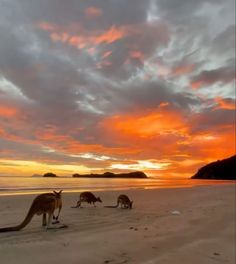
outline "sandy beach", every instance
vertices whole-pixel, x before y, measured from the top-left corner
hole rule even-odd
[[[122,191],[127,194],[134,202],[134,208],[129,210],[105,208],[102,206],[115,204],[117,196],[122,192],[120,191],[95,192],[102,198],[104,204],[97,204],[96,208],[84,204],[84,208],[76,209],[69,208],[77,202],[78,193],[63,193],[63,207],[61,215],[61,222],[68,225],[68,229],[46,230],[41,225],[42,217],[35,216],[29,225],[19,232],[0,233],[0,263],[14,264],[19,263],[25,264],[32,263],[36,264],[47,263],[91,264],[108,263],[112,264],[131,263],[137,264],[142,263],[148,264],[161,263],[174,264],[183,263],[200,264],[227,263],[231,264],[235,263],[235,185],[229,184],[218,186],[202,186],[191,188],[154,189],[146,190],[142,189]],[[0,223],[1,227],[16,225],[22,221],[36,195],[20,195],[16,196],[0,196],[0,208],[1,214]]]

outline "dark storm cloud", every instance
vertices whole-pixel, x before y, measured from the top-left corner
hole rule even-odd
[[[168,63],[172,60],[177,62],[182,60],[187,54],[193,54],[191,57],[189,62],[193,64],[201,64],[203,70],[209,69],[208,63],[224,65],[226,60],[230,57],[235,57],[234,47],[235,37],[234,30],[235,24],[235,15],[234,11],[235,7],[234,1],[230,0],[224,2],[211,0],[190,1],[180,0],[175,1],[169,0],[156,0],[157,10],[158,16],[167,21],[170,28],[173,31],[171,48],[165,52],[164,60],[168,59]]]
[[[85,28],[90,30],[97,29],[105,29],[113,25],[134,24],[143,23],[146,19],[150,1],[134,0],[130,0],[127,4],[126,0],[113,1],[115,0],[104,1],[90,0],[84,1],[70,0],[66,1],[62,0],[49,0],[51,1],[43,0],[39,1],[23,0],[19,2],[12,0],[1,0],[1,10],[8,22],[12,23],[17,22],[32,23],[32,24],[43,21],[54,23],[61,26],[72,26],[71,29],[76,29],[76,24],[82,23]],[[101,16],[96,17],[96,21],[86,18],[86,9],[90,7],[97,8],[102,12]]]
[[[201,72],[197,75],[192,78],[192,83],[196,83],[197,85],[196,89],[197,88],[204,86],[208,86],[213,84],[218,83],[226,84],[232,82],[234,79],[235,81],[235,70],[233,65],[231,66],[223,67],[211,70],[205,70]]]
[[[148,1],[141,1],[137,2],[131,1],[123,11],[125,1],[109,1],[106,5],[100,6],[97,1],[70,1],[66,3],[63,1],[32,1],[22,1],[20,6],[18,2],[10,1],[3,1],[4,19],[4,23],[1,29],[1,42],[0,51],[2,55],[0,68],[3,75],[20,88],[24,95],[46,108],[50,106],[51,110],[55,109],[57,113],[58,108],[71,111],[76,108],[75,101],[83,101],[82,95],[84,88],[89,90],[85,80],[89,78],[85,72],[80,73],[76,70],[80,68],[86,69],[86,67],[91,68],[91,58],[81,51],[74,52],[71,48],[66,49],[58,44],[52,48],[49,43],[46,34],[42,34],[34,25],[41,21],[48,21],[59,24],[64,21],[64,25],[70,25],[81,20],[84,21],[84,9],[89,6],[97,6],[109,14],[103,18],[107,21],[103,28],[106,28],[113,24],[118,25],[124,23],[130,24],[144,22],[148,5]],[[120,50],[115,47],[113,56],[114,72],[118,72],[127,57],[127,50]],[[157,39],[152,41],[148,40],[153,35],[151,31],[140,46],[143,46],[147,52],[154,50],[156,42],[161,40]],[[123,57],[119,64],[119,57]],[[95,25],[101,25],[101,23],[95,23]],[[128,74],[132,74],[129,70]]]
[[[235,63],[235,31],[236,33],[235,25],[229,25],[228,27],[214,38],[212,45],[210,48],[211,51],[218,56],[222,56],[226,58],[226,59],[229,58],[233,59]],[[233,66],[233,61],[232,64]]]
[[[156,3],[160,13],[162,13],[164,17],[168,18],[171,21],[180,23],[186,21],[187,19],[191,20],[191,19],[196,12],[203,6],[201,5],[208,3],[212,5],[217,5],[221,3],[221,0],[197,0],[199,1],[191,0],[174,0],[176,1],[170,0],[155,0]]]
[[[192,133],[197,134],[203,132],[216,133],[227,132],[229,128],[233,131],[234,130],[235,114],[235,110],[219,109],[210,108],[203,111],[199,114],[196,114],[191,120],[191,125]]]
[[[126,100],[128,105],[132,105],[134,109],[143,108],[154,108],[158,107],[160,103],[165,102],[169,103],[171,108],[175,109],[184,110],[182,111],[189,109],[192,105],[197,105],[201,102],[197,97],[192,94],[188,92],[181,93],[173,92],[173,87],[165,82],[161,81],[140,81],[132,86],[128,87],[123,91],[124,101]]]
[[[21,5],[15,5],[17,22],[22,17],[23,25],[22,33],[17,30],[17,26],[7,34],[9,27],[3,28],[1,52],[4,56],[1,61],[3,72],[14,83],[21,89],[24,95],[33,100],[43,107],[42,114],[45,118],[58,119],[64,121],[69,114],[71,119],[75,120],[72,115],[77,115],[77,119],[86,111],[82,106],[90,104],[99,111],[112,110],[113,106],[117,106],[116,101],[109,106],[109,101],[114,101],[117,97],[119,102],[123,97],[119,90],[104,82],[83,71],[78,72],[76,69],[90,67],[92,63],[89,57],[81,51],[76,52],[59,45],[50,48],[47,37],[35,27],[28,27],[27,35],[24,28],[26,22],[36,23],[43,20],[66,25],[72,24],[77,21],[87,22],[84,18],[84,9],[89,6],[96,6],[109,15],[103,17],[106,22],[106,28],[113,23],[117,25],[137,23],[144,23],[150,6],[148,1],[132,1],[128,3],[124,1],[110,1],[105,5],[95,1],[70,1],[66,3],[62,1],[23,1]],[[138,68],[142,69],[143,63],[134,62],[129,66],[123,64],[129,56],[128,52],[132,50],[133,43],[143,55],[148,58],[159,46],[168,45],[169,38],[167,26],[160,23],[156,25],[144,25],[139,34],[120,41],[111,46],[112,53],[110,59],[112,65],[101,70],[100,74],[113,76],[118,82],[120,78],[125,79],[137,72]],[[150,84],[144,82],[140,88],[131,88],[136,86],[135,82],[126,88],[124,102],[136,104],[144,108],[148,104],[154,106],[163,100],[172,102],[176,105],[188,107],[186,102],[196,102],[192,95],[172,96],[172,90],[159,89],[160,83]],[[199,5],[192,1],[185,5],[182,0],[177,4],[169,1],[165,2],[160,1],[158,5],[162,8],[171,11],[184,8],[183,12]],[[60,110],[61,116],[54,116]],[[23,19],[23,13],[28,19]],[[116,14],[114,17],[108,14]],[[100,86],[108,86],[108,89]],[[103,23],[95,23],[100,25]]]
[[[118,77],[118,79],[128,79],[132,74],[137,73],[138,70],[143,69],[144,64],[144,60],[152,56],[157,50],[160,50],[169,45],[170,39],[170,35],[169,30],[166,24],[161,21],[156,21],[155,23],[147,24],[142,24],[134,26],[127,26],[127,30],[130,31],[130,34],[113,44],[109,50],[112,52],[108,59],[111,64],[107,67],[102,68],[101,71],[103,73],[107,76]]]
[[[13,22],[6,23],[6,21],[0,26],[0,51],[1,55],[0,68],[0,73],[18,88],[33,103],[29,105],[30,111],[26,112],[27,116],[31,117],[33,121],[31,126],[39,126],[45,123],[54,123],[58,125],[65,121],[65,128],[69,122],[74,123],[79,117],[84,115],[88,118],[88,114],[82,112],[78,113],[76,102],[81,96],[76,87],[85,84],[85,80],[83,76],[77,72],[77,67],[81,64],[85,63],[89,64],[89,59],[83,58],[85,54],[80,54],[77,64],[69,58],[66,51],[63,55],[63,51],[55,49],[51,49],[46,40],[35,34],[33,27],[25,26],[24,21],[22,25],[16,24],[12,27]],[[57,112],[61,112],[60,116]]]
[[[21,2],[21,6],[24,11],[26,16],[30,18],[33,21],[42,21],[42,20],[55,23],[61,25],[65,25],[77,23],[81,21],[85,26],[91,29],[95,27],[98,28],[106,28],[106,27],[114,24],[118,25],[125,24],[139,23],[145,21],[146,17],[146,11],[149,6],[149,1],[137,0],[131,0],[128,2],[125,0],[113,1],[115,0],[104,1],[90,0],[84,1],[70,0],[66,1],[62,0],[51,0],[49,1],[45,0],[39,1],[23,0]],[[98,8],[102,10],[103,14],[102,16],[97,18],[96,24],[85,19],[84,13],[86,8],[91,6]]]

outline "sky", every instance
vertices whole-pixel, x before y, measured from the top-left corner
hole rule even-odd
[[[71,175],[75,173],[101,173],[107,171],[118,172],[140,170],[145,172],[148,176],[167,177],[190,177],[204,164],[231,156],[235,153],[235,4],[233,0],[79,0],[0,0],[0,176],[19,176],[45,173],[50,171],[60,175]]]

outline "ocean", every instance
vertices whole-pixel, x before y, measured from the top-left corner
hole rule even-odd
[[[50,191],[55,190],[61,190],[61,189],[65,192],[99,191],[114,190],[141,189],[170,188],[192,187],[201,185],[224,184],[228,183],[232,183],[232,181],[211,180],[183,179],[161,179],[157,178],[139,179],[113,179],[104,178],[100,179],[90,178],[83,178],[61,177],[54,178],[36,177],[23,177],[0,176],[0,195],[33,194],[41,193]]]

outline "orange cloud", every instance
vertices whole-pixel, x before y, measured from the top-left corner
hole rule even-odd
[[[69,38],[67,42],[68,43],[72,46],[74,46],[81,49],[86,48],[84,47],[89,46],[89,39],[84,38],[86,37],[80,36],[73,36]],[[61,39],[57,40],[60,41],[61,41]]]
[[[86,8],[84,12],[87,17],[97,17],[102,15],[102,10],[96,7],[92,6],[87,8]]]
[[[100,144],[86,144],[79,142],[81,141],[76,140],[71,136],[69,134],[65,135],[60,133],[58,129],[55,127],[51,127],[48,129],[44,129],[38,130],[35,134],[36,139],[37,137],[37,142],[42,145],[47,146],[51,148],[56,151],[64,153],[69,155],[73,154],[84,153],[95,153],[103,155],[111,156],[115,154],[132,152],[132,150],[125,150],[124,148],[118,147],[106,147]]]
[[[106,31],[104,32],[100,35],[94,37],[94,42],[97,44],[105,43],[110,44],[118,40],[123,38],[126,34],[125,30],[121,27],[120,28],[113,25],[113,26]]]
[[[20,136],[9,133],[8,131],[1,128],[0,131],[0,136],[5,139],[16,142],[30,142],[30,140],[26,140],[24,139]]]
[[[116,41],[121,39],[127,35],[127,29],[124,27],[118,27],[114,25],[109,28],[105,31],[87,31],[82,28],[78,25],[76,29],[79,31],[79,34],[67,33],[67,28],[57,27],[49,23],[43,22],[37,25],[39,28],[45,31],[50,32],[50,37],[52,41],[66,43],[72,46],[74,46],[78,48],[90,48],[103,43],[110,44]]]
[[[102,56],[102,58],[106,58],[110,56],[112,53],[112,51],[109,51],[105,52]]]
[[[197,155],[203,160],[207,163],[211,161],[217,160],[220,159],[234,155],[235,151],[235,135],[234,126],[228,128],[223,132],[217,133],[213,134],[213,136],[209,138],[209,134],[204,141],[204,138],[197,136],[195,140],[192,143],[193,148],[198,148],[198,152]],[[195,155],[197,154],[195,153],[191,153]],[[197,137],[199,137],[198,139],[197,141]]]
[[[131,50],[129,54],[131,58],[135,59],[139,59],[140,61],[144,61],[144,54],[142,52],[138,51],[134,51],[136,50],[132,51]]]
[[[163,110],[156,111],[145,113],[130,114],[119,116],[114,116],[107,119],[103,121],[102,125],[108,129],[113,128],[111,129],[120,133],[129,136],[136,136],[141,138],[150,137],[154,136],[158,134],[176,134],[174,133],[180,134],[185,133],[186,129],[185,121],[182,116],[178,113],[173,111]]]
[[[165,107],[169,106],[169,103],[167,102],[161,102],[159,105],[159,107]]]
[[[92,56],[96,53],[96,67],[100,69],[101,68],[110,66],[111,62],[107,60],[103,62],[99,61],[99,59],[103,60],[105,58],[110,56],[110,51],[102,54],[99,53],[99,46],[104,45],[111,44],[115,42],[123,40],[127,38],[126,48],[128,53],[125,63],[129,63],[133,60],[138,60],[143,63],[148,52],[149,51],[142,51],[146,44],[146,39],[150,38],[157,41],[156,33],[159,36],[158,41],[161,46],[169,42],[169,35],[167,26],[163,24],[156,24],[151,25],[146,23],[122,25],[113,25],[105,30],[88,30],[79,23],[69,25],[65,27],[61,26],[55,26],[47,22],[43,22],[36,25],[41,29],[49,33],[49,36],[52,42],[58,42],[72,46],[78,49],[82,49]],[[101,11],[93,7],[91,7],[85,10],[88,16],[95,16],[101,13]],[[148,79],[148,75],[143,77]]]
[[[215,98],[216,103],[218,104],[217,108],[232,110],[235,110],[236,108],[235,100],[233,99],[226,98],[226,99],[220,97],[216,97],[218,98]]]
[[[191,64],[190,65],[186,65],[178,66],[173,69],[172,70],[172,74],[175,75],[182,75],[193,72],[195,69],[196,68],[195,65]]]
[[[15,108],[7,106],[0,106],[0,116],[5,117],[13,117],[17,115],[18,114],[18,110]]]
[[[202,87],[203,83],[202,81],[192,81],[194,82],[190,82],[192,83],[190,84],[192,88],[193,89],[197,89],[201,87]]]
[[[100,124],[106,134],[107,134],[114,139],[112,140],[124,145],[128,148],[135,150],[133,158],[138,157],[142,152],[141,156],[146,158],[155,157],[160,152],[162,157],[165,157],[171,160],[171,163],[176,163],[176,160],[185,160],[187,156],[187,160],[193,160],[192,164],[197,168],[197,160],[205,161],[206,163],[216,159],[220,159],[234,154],[234,149],[234,131],[233,126],[219,128],[213,131],[197,133],[197,131],[192,132],[193,123],[188,119],[184,118],[181,113],[168,110],[164,107],[152,112],[147,112],[114,116],[106,119]],[[185,156],[179,156],[183,154]]]
[[[50,23],[46,22],[42,22],[37,25],[40,29],[41,29],[45,31],[56,31],[58,29],[57,26],[54,25]]]
[[[63,43],[65,43],[69,40],[70,36],[66,33],[64,32],[60,34],[53,32],[55,33],[51,33],[50,36],[51,38],[54,42],[59,41]]]
[[[191,122],[187,123],[181,114],[161,108],[155,111],[143,112],[110,117],[106,119],[102,122],[100,127],[104,134],[112,138],[117,136],[117,140],[112,140],[118,147],[114,147],[109,144],[85,144],[75,139],[69,134],[62,134],[57,127],[50,127],[43,129],[38,129],[34,134],[35,141],[31,142],[19,137],[15,138],[10,135],[6,135],[6,132],[0,128],[0,136],[12,140],[37,145],[41,148],[45,145],[45,152],[56,152],[73,157],[85,153],[95,153],[95,155],[113,157],[122,157],[115,160],[99,159],[101,172],[105,169],[118,170],[132,170],[141,169],[150,175],[182,176],[189,177],[194,174],[199,167],[206,163],[232,155],[234,152],[234,130],[233,126],[219,129],[220,132],[213,131],[191,134]],[[72,166],[75,164],[68,161],[63,165],[61,161],[53,160],[53,157],[49,160],[42,158],[34,158],[35,161],[47,164],[60,164],[68,169],[67,174],[81,169]],[[37,170],[37,164],[28,165],[32,174]],[[82,155],[89,159],[93,159],[93,155],[89,154]],[[53,166],[54,172],[59,173],[59,169]],[[77,165],[88,166],[81,161]],[[4,156],[8,156],[6,152]],[[14,170],[14,166],[10,169]],[[24,171],[22,166],[22,172]]]

